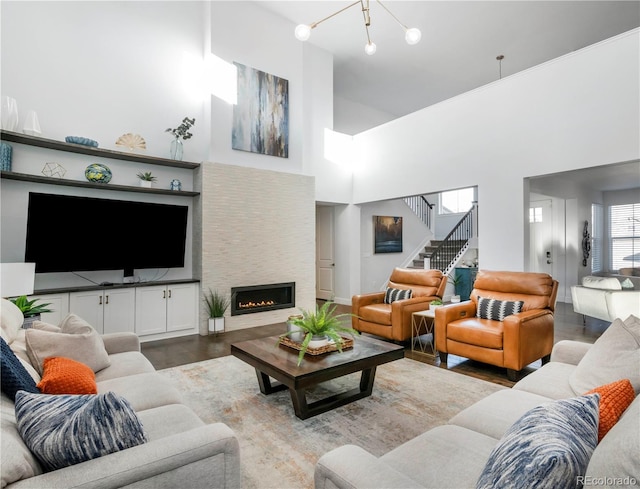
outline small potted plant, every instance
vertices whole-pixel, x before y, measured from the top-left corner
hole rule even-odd
[[[434,310],[443,305],[443,304],[442,300],[438,299],[434,300],[433,299],[430,303],[430,310]]]
[[[208,326],[209,333],[217,333],[225,331],[224,315],[230,304],[229,299],[225,296],[217,291],[213,291],[209,288],[209,292],[205,294],[204,299],[209,317]]]
[[[137,176],[140,180],[140,186],[149,188],[152,187],[152,183],[156,181],[157,181],[157,177],[151,174],[153,173],[149,171],[150,172],[141,172],[137,173]]]
[[[300,346],[300,350],[297,364],[300,365],[309,347],[317,348],[326,345],[331,341],[334,342],[339,351],[342,352],[342,347],[343,339],[340,333],[348,334],[354,337],[360,333],[349,327],[343,326],[342,318],[354,316],[349,313],[335,315],[335,309],[338,306],[327,300],[321,307],[316,306],[315,312],[301,309],[302,316],[293,316],[289,318],[292,324],[298,328],[297,330],[289,331],[279,336],[282,338],[293,335],[301,334],[303,339]]]
[[[460,295],[457,292],[457,287],[458,285],[461,281],[461,277],[456,275],[455,272],[453,274],[449,274],[448,277],[448,282],[452,284],[454,288],[454,293],[451,297],[450,301],[453,303],[459,303],[461,299]]]
[[[28,300],[25,295],[10,299],[21,311],[24,317],[23,328],[29,328],[33,322],[41,319],[41,314],[44,313],[52,312],[52,310],[47,308],[51,303],[37,304],[36,303],[39,299]]]

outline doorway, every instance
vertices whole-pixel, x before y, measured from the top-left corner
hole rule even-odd
[[[316,206],[316,299],[333,300],[335,293],[335,266],[334,243],[334,207],[330,206]]]

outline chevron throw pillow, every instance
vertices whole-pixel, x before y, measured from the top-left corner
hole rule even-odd
[[[387,287],[385,294],[384,303],[389,304],[393,303],[394,301],[408,299],[412,297],[412,289],[397,289]]]
[[[504,301],[493,299],[478,297],[477,317],[483,319],[487,319],[499,321],[503,321],[505,317],[514,314],[520,313],[525,302],[521,301]]]

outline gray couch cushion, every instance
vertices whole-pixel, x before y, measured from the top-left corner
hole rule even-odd
[[[455,425],[447,425],[437,427],[407,442],[379,458],[397,471],[406,475],[427,488],[465,488],[474,487],[493,448],[497,445],[498,440]]]
[[[623,481],[612,485],[620,487],[627,487],[634,486],[640,483],[640,469],[638,465],[638,454],[640,454],[640,397],[637,397],[617,423],[600,442],[593,453],[585,476],[592,479],[609,478],[614,481],[619,478]],[[634,478],[636,482],[625,481],[624,478]]]
[[[22,479],[26,479],[43,473],[42,467],[23,441],[18,431],[15,416],[15,408],[14,403],[4,394],[0,396],[0,425],[1,429],[0,436],[0,460],[1,488],[7,485]]]
[[[148,373],[155,372],[154,367],[144,355],[137,351],[109,354],[110,366],[96,373],[96,381],[101,382],[107,380],[143,373]]]
[[[169,404],[177,404],[182,402],[180,394],[170,381],[165,377],[155,372],[144,373],[106,380],[97,383],[98,393],[105,393],[110,391],[118,393],[128,401],[136,412]]]
[[[562,399],[576,396],[569,383],[569,377],[576,367],[575,365],[566,364],[558,362],[551,362],[546,364],[534,372],[528,375],[514,385],[512,389],[521,390],[553,399]]]
[[[503,390],[494,393],[477,402],[459,413],[449,420],[449,424],[460,426],[486,435],[499,440],[509,428],[524,414],[531,409],[539,405],[550,401],[549,398],[524,391],[512,390]]]
[[[630,315],[624,322],[620,318],[614,321],[587,352],[569,377],[569,384],[575,394],[582,394],[594,388],[625,378],[629,379],[634,388],[636,394],[640,393],[640,319]]]
[[[204,425],[200,418],[190,409],[184,405],[180,404],[172,404],[136,412],[144,428],[145,432],[149,441],[155,440],[187,431]]]

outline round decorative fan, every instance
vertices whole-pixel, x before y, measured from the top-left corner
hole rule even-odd
[[[146,149],[146,142],[143,137],[137,134],[127,133],[118,138],[115,144],[118,146],[122,146],[126,148],[131,151],[143,149]]]

